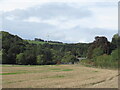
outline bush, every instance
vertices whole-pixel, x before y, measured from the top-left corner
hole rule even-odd
[[[112,60],[117,61],[118,61],[119,57],[118,59],[118,49],[114,50],[113,50],[111,54]]]
[[[103,50],[100,48],[95,48],[93,51],[93,58],[97,57],[98,56],[103,55]]]
[[[63,57],[61,62],[64,63],[70,63],[71,62],[73,64],[75,64],[73,63],[79,61],[75,56],[70,53],[72,52],[67,52],[65,56]]]
[[[90,66],[94,64],[94,62],[92,60],[88,59],[83,59],[85,60],[81,60],[80,63],[84,65]]]
[[[37,58],[37,64],[40,65],[44,64],[44,59],[43,55],[38,55]]]
[[[111,68],[117,68],[118,66],[118,62],[112,59],[112,56],[104,54],[105,55],[103,55],[96,57],[96,59],[94,61],[94,65],[98,67],[102,67]]]
[[[25,64],[25,57],[24,53],[21,53],[17,55],[16,58],[16,63],[19,64]]]

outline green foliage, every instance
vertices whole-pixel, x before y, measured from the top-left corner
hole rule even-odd
[[[43,55],[38,55],[37,58],[37,64],[40,65],[44,64],[44,62],[43,59],[44,61],[43,57],[44,59]]]
[[[61,62],[64,63],[69,63],[69,62],[73,63],[78,61],[78,60],[75,56],[70,53],[72,52],[67,52],[65,56],[63,57]]]
[[[16,63],[19,64],[25,64],[25,57],[24,53],[21,53],[17,55],[16,58]]]
[[[2,64],[2,49],[0,52],[0,64]]]
[[[116,50],[113,50],[111,54],[112,60],[117,61],[119,60],[118,53],[118,49],[114,49]]]
[[[115,34],[112,39],[111,46],[111,50],[115,50],[117,47],[118,49],[118,47],[120,43],[120,38],[118,34]]]
[[[75,58],[78,57],[85,56],[87,52],[87,47],[88,49],[89,44],[84,43],[72,44],[67,44],[60,42],[51,41],[47,42],[41,41],[28,40],[24,40],[19,37],[16,35],[12,35],[7,32],[2,31],[1,33],[2,35],[2,54],[2,63],[5,64],[12,64],[29,65],[40,65],[57,64],[61,64],[62,60],[65,64],[65,62],[69,63],[70,62],[75,63],[73,62],[79,61]],[[71,53],[68,53],[69,52]]]
[[[83,62],[81,63],[84,63],[92,65],[98,67],[114,68],[117,68],[118,66],[118,61],[119,57],[118,54],[119,50],[117,49],[119,49],[118,45],[119,47],[120,36],[119,38],[118,34],[115,34],[112,39],[112,42],[111,43],[107,41],[108,40],[104,37],[96,37],[94,42],[92,43],[91,44],[88,50],[88,54],[87,57],[88,55],[88,60],[86,60]]]
[[[62,43],[51,41],[50,42],[25,40],[22,39],[16,35],[12,35],[7,32],[2,31],[1,33],[0,31],[0,36],[2,33],[2,37],[1,36],[0,39],[2,38],[2,51],[1,49],[0,55],[2,58],[2,64],[11,64],[30,65],[42,65],[59,64],[63,63],[65,64],[78,62],[77,56],[78,57],[86,57],[87,55],[88,59],[87,60],[83,60],[80,62],[85,63],[87,63],[87,65],[92,65],[100,67],[117,67],[118,57],[118,52],[120,48],[117,49],[117,43],[119,47],[119,43],[120,39],[116,34],[113,38],[111,43],[107,41],[107,38],[103,37],[96,37],[94,42],[89,44],[83,43],[70,44]],[[88,56],[87,54],[88,52]]]
[[[80,61],[81,64],[86,66],[89,67],[93,66],[94,64],[95,63],[91,60],[89,59],[85,59]]]
[[[3,56],[2,60],[3,58],[2,63],[5,64],[16,64],[16,55],[24,51],[25,47],[25,46],[27,43],[28,42],[24,42],[21,38],[16,35],[12,35],[7,32],[1,31],[2,35],[2,47],[3,51],[2,49],[3,53],[2,58]]]
[[[95,41],[93,43],[91,43],[90,47],[88,48],[88,55],[87,55],[88,59],[91,59],[94,58],[94,56],[97,56],[98,53],[98,57],[100,54],[106,54],[109,55],[111,53],[111,49],[110,49],[111,48],[111,45],[110,42],[107,39],[106,37],[95,37]],[[95,53],[97,54],[95,55]],[[94,55],[94,56],[93,56]]]
[[[44,44],[48,42],[45,42],[39,41],[29,40],[24,40],[27,41],[31,44]]]
[[[63,59],[64,53],[59,50],[60,51],[52,49],[51,50],[51,51],[53,55],[52,59],[55,65],[56,64],[60,64],[61,62],[62,57]]]
[[[45,42],[41,41],[29,40],[24,40],[31,44],[39,44],[37,45],[41,44],[42,44],[42,45],[47,43],[52,45],[59,44],[57,45],[62,45],[62,43],[58,43],[46,42],[48,41]]]
[[[111,55],[103,54],[105,55],[97,56],[96,58],[92,58],[95,60],[92,61],[88,59],[80,61],[82,62],[80,63],[86,66],[93,66],[103,68],[118,68],[118,61],[115,61],[112,57]]]
[[[101,55],[103,56],[98,56],[95,61],[95,66],[102,67],[106,67],[107,68],[111,67],[112,68],[117,68],[118,66],[118,62],[114,61],[110,55]]]
[[[103,55],[103,50],[100,48],[95,48],[93,51],[93,58],[97,57],[98,56]]]
[[[97,67],[108,68],[118,68],[118,58],[119,60],[118,55],[118,49],[114,50],[113,50],[111,54],[112,55],[103,54],[105,55],[100,55],[95,57],[91,60],[88,59],[86,60],[81,61],[81,63],[85,64],[88,65],[86,64],[92,65]]]
[[[105,67],[103,66],[108,66],[109,63],[107,63],[111,61],[111,57],[110,56],[105,54],[105,55],[98,56],[96,59],[97,60],[94,60],[96,66]]]
[[[25,59],[27,63],[27,65],[35,65],[36,63],[36,56],[33,54],[26,54],[25,58],[26,57]]]

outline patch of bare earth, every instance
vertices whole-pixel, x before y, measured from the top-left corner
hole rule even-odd
[[[2,84],[3,88],[118,88],[118,71],[116,70],[101,69],[95,68],[87,67],[80,65],[59,65],[57,66],[51,65],[47,66],[40,66],[24,67],[20,67],[14,66],[8,67],[6,66],[2,68],[3,73],[4,72],[15,73],[17,74],[3,75],[2,76]]]

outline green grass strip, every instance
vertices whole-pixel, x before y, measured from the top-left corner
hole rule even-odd
[[[61,70],[64,71],[73,71],[73,69],[63,69],[65,70]]]
[[[19,73],[0,73],[0,75],[10,75],[17,74]]]

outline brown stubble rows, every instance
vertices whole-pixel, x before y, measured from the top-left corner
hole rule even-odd
[[[80,65],[48,65],[44,66],[33,66],[27,67],[23,66],[6,66],[2,68],[3,72],[11,73],[15,73],[17,74],[3,75],[2,76],[2,84],[3,88],[92,88],[90,87],[95,88],[93,87],[98,88],[117,88],[118,86],[118,79],[117,74],[118,76],[118,71],[116,70],[101,69],[89,67],[87,67]]]

